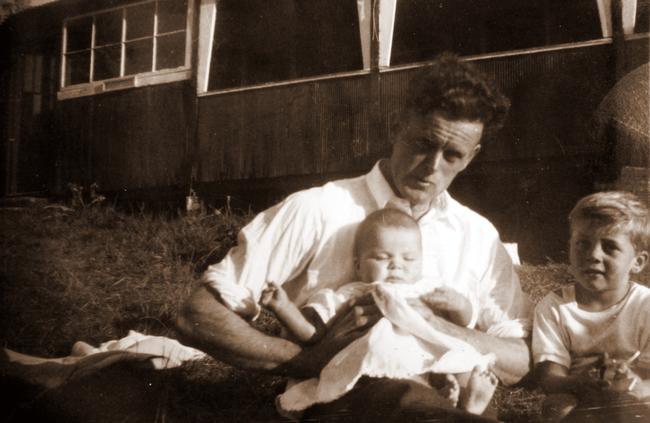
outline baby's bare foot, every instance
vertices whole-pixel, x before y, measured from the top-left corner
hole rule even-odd
[[[495,374],[489,370],[483,371],[477,366],[472,371],[469,377],[467,385],[460,395],[458,407],[474,414],[482,414],[487,407],[493,395],[498,384],[498,380]]]

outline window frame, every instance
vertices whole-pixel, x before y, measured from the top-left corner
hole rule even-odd
[[[194,5],[194,0],[187,0],[187,10],[184,28],[158,34],[158,5],[160,0],[142,0],[118,6],[94,11],[65,18],[62,24],[62,30],[60,74],[59,89],[57,93],[57,99],[62,100],[98,94],[113,91],[145,86],[161,84],[192,79],[192,40]],[[157,38],[166,35],[185,32],[185,51],[182,65],[175,68],[164,69],[125,75],[125,55],[127,42],[125,27],[126,8],[154,3],[154,19],[151,50],[152,58],[152,67],[155,67],[156,61]],[[94,59],[97,49],[95,36],[96,32],[95,26],[96,16],[121,10],[121,33],[119,42],[120,48],[120,76],[93,81],[94,65]],[[66,81],[68,26],[71,21],[87,18],[92,17],[90,46],[86,49],[90,52],[88,75],[90,81],[76,84],[65,85]]]

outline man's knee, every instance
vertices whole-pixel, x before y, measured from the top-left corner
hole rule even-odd
[[[175,320],[175,328],[178,338],[181,343],[193,343],[196,335],[197,327],[208,312],[210,308],[208,303],[213,302],[212,307],[219,306],[213,303],[218,303],[218,300],[202,285],[194,289],[194,290],[188,298],[184,301],[179,310]]]

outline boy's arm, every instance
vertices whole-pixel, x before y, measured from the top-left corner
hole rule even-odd
[[[568,367],[549,361],[545,361],[538,364],[536,369],[540,384],[543,389],[546,393],[567,393],[574,394],[580,397],[597,393],[608,387],[609,383],[603,380],[589,377],[585,375],[569,375]]]

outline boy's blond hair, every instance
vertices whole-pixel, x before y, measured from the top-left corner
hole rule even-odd
[[[361,254],[360,248],[366,240],[368,236],[379,228],[399,228],[416,231],[420,234],[420,229],[418,223],[414,218],[400,210],[389,208],[377,210],[368,215],[360,224],[356,231],[354,243],[354,253],[357,258]]]
[[[588,220],[597,222],[599,226],[628,232],[632,244],[637,252],[650,250],[650,212],[647,206],[636,196],[630,192],[618,191],[605,191],[592,194],[580,199],[569,215],[569,221],[572,227],[576,221]]]

